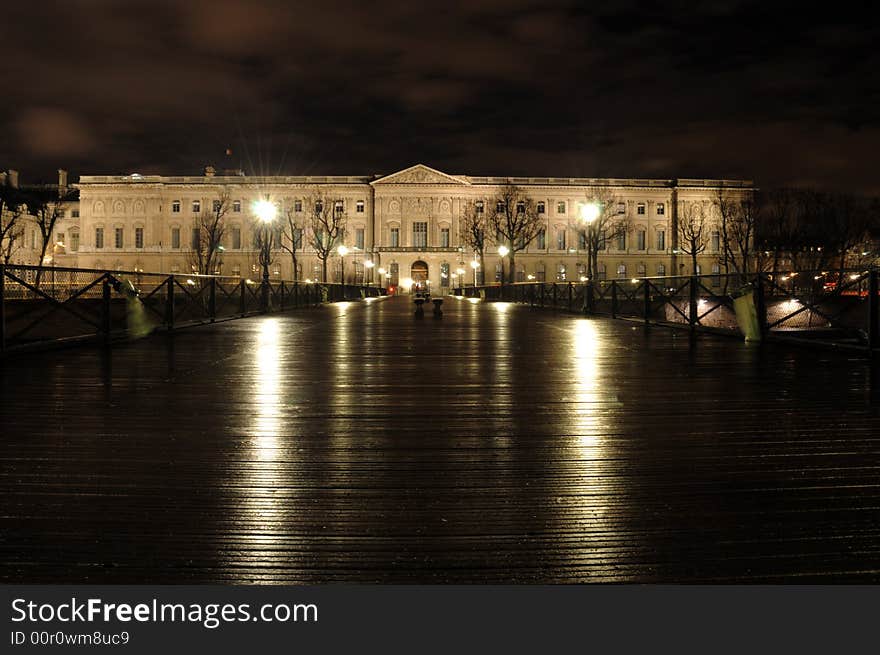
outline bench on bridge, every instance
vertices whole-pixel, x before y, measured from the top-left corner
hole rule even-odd
[[[416,315],[420,316],[424,314],[423,306],[425,302],[431,301],[434,306],[433,312],[435,316],[441,316],[442,312],[441,307],[443,302],[443,298],[437,298],[431,299],[430,293],[426,292],[424,293],[416,293],[413,300],[416,307]]]

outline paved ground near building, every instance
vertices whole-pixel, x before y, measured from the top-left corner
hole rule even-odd
[[[334,305],[192,329],[120,346],[107,355],[90,347],[27,356],[2,363],[0,419],[0,576],[4,582],[81,582],[188,583],[463,582],[880,581],[880,376],[858,357],[779,346],[755,346],[712,336],[690,341],[686,333],[507,305],[446,299],[443,318],[414,318],[407,297]]]

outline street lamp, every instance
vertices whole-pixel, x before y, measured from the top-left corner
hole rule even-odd
[[[344,257],[348,254],[349,250],[344,244],[337,247],[337,251],[340,257],[341,265],[341,279],[343,294],[343,300],[345,297],[345,280]]]
[[[470,262],[470,266],[472,267],[474,276],[474,288],[476,288],[477,284],[477,270],[480,266],[479,262],[475,259],[474,260]]]
[[[602,210],[601,204],[595,201],[581,204],[579,213],[581,219],[585,226],[587,251],[587,273],[586,280],[581,278],[582,282],[588,283],[588,286],[584,288],[583,299],[583,310],[585,313],[592,308],[592,281],[595,275],[593,268],[593,255],[596,248],[595,241],[597,236],[594,232],[594,224],[601,214]]]
[[[277,206],[267,198],[254,201],[252,208],[253,213],[261,223],[261,240],[259,256],[259,260],[262,267],[262,277],[261,300],[263,311],[268,311],[269,301],[269,266],[271,258],[271,225],[277,216]]]
[[[378,273],[377,286],[381,287],[381,285],[384,281],[386,275],[386,271],[384,267],[379,267],[377,270]]]
[[[503,286],[505,282],[504,259],[509,253],[510,251],[508,247],[504,245],[498,246],[498,253],[501,259],[501,285]]]
[[[374,263],[369,259],[364,261],[364,267],[370,271],[369,278],[369,282],[372,282],[372,268],[374,267]],[[364,279],[364,286],[367,286],[369,283]]]

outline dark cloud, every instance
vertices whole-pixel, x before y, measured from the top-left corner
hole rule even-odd
[[[383,173],[420,161],[454,172],[521,175],[749,177],[765,185],[798,183],[880,192],[870,170],[880,142],[880,91],[874,22],[868,13],[735,0],[699,3],[605,2],[586,10],[584,3],[534,0],[452,0],[448,2],[296,2],[264,0],[74,0],[63,3],[17,3],[7,6],[0,29],[7,71],[0,111],[0,168],[17,167],[33,178],[65,165],[75,173],[194,172],[210,161],[219,166],[227,146],[236,152],[231,164],[266,173]]]

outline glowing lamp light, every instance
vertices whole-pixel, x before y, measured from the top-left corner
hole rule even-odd
[[[476,260],[471,262],[470,263],[471,268],[475,269],[479,268],[480,264]]]
[[[266,199],[262,199],[254,202],[252,207],[254,215],[261,221],[264,223],[269,223],[273,221],[277,214],[277,208],[275,204]]]
[[[593,202],[580,205],[580,215],[581,219],[588,223],[591,223],[598,218],[601,212],[601,209],[598,203]]]
[[[367,260],[364,262],[364,266],[369,269],[373,267],[375,265],[374,264],[371,260]]]
[[[413,280],[410,278],[403,278],[400,282],[400,286],[406,288],[410,288],[413,284]]]
[[[509,248],[503,245],[502,245],[498,247],[498,253],[501,257],[505,257],[510,253]]]
[[[377,270],[380,275],[385,275],[386,271],[383,266],[377,269]]]
[[[340,245],[337,249],[338,254],[343,257],[345,256],[349,253],[349,249],[344,245]]]
[[[456,268],[456,273],[461,276],[462,275],[464,275],[465,271],[465,269],[463,268],[458,268],[457,270]]]

